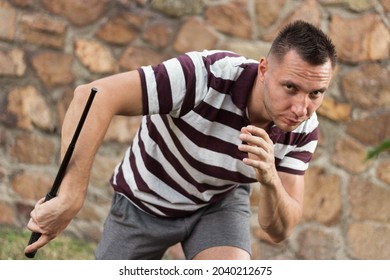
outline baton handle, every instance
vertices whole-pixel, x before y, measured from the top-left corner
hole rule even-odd
[[[83,125],[90,108],[93,100],[97,92],[97,89],[93,87],[82,114],[72,139],[69,145],[62,161],[59,169],[50,191],[46,195],[44,202],[48,201],[56,196],[60,186],[70,160],[73,153],[74,148]],[[29,245],[35,242],[39,239],[42,234],[38,232],[32,232],[28,244]],[[34,258],[36,251],[29,253],[25,253],[25,256],[29,258]]]
[[[28,243],[29,245],[35,242],[39,239],[42,234],[38,232],[32,232]],[[37,251],[36,251],[29,253],[25,253],[25,256],[29,258],[34,258]],[[46,196],[44,202],[45,202],[55,197],[51,196],[50,191]]]

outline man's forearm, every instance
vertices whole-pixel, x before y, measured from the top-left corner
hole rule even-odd
[[[104,101],[106,96],[98,91],[96,95],[77,142],[75,146],[73,154],[68,166],[59,194],[62,198],[67,197],[72,203],[73,207],[80,209],[85,197],[88,184],[90,171],[92,166],[95,155],[103,140],[104,136],[113,116],[109,111],[104,109]],[[73,99],[69,107],[64,120],[62,130],[62,137],[61,150],[62,158],[68,147],[88,98],[88,92],[90,88],[83,86],[76,89]]]
[[[299,203],[289,196],[279,181],[280,185],[272,186],[261,186],[260,191],[260,195],[258,215],[258,220],[261,227],[270,237],[275,242],[280,242],[284,240],[289,236],[301,217],[301,208]]]

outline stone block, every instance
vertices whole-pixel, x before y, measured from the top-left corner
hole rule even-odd
[[[366,155],[367,151],[367,147],[363,145],[356,140],[351,137],[347,136],[336,140],[335,148],[334,152],[332,156],[332,162],[350,172],[354,174],[357,174],[367,170],[372,163],[365,160]]]
[[[385,12],[390,13],[390,1],[386,0],[380,0],[380,2],[382,5],[385,11]]]
[[[255,2],[256,20],[260,28],[267,28],[269,27],[276,22],[279,16],[281,11],[285,5],[286,0],[276,0],[272,1],[266,0],[256,0]]]
[[[290,9],[291,12],[276,25],[276,27],[266,31],[267,32],[261,32],[259,37],[267,41],[272,41],[276,37],[278,33],[283,27],[292,22],[298,20],[303,20],[312,24],[316,26],[320,26],[321,17],[321,13],[320,6],[316,0],[306,0],[300,5],[298,5],[292,9]]]
[[[97,30],[96,35],[99,38],[109,43],[120,45],[125,45],[130,43],[135,40],[139,32],[126,20],[125,16],[121,15],[118,15],[113,17],[106,22]]]
[[[114,141],[120,143],[130,144],[139,126],[141,119],[140,117],[115,116],[111,122],[103,141]]]
[[[297,238],[297,242],[299,245],[297,252],[297,259],[318,260],[331,260],[337,259],[337,253],[342,245],[342,239],[335,232],[328,228],[316,227],[313,227],[302,230],[299,234]]]
[[[390,107],[390,70],[379,64],[366,64],[354,69],[345,74],[342,78],[342,86],[345,96],[355,105],[364,109],[372,109]]]
[[[55,19],[49,16],[44,15],[40,14],[24,14],[19,21],[20,31],[20,36],[23,41],[29,43],[45,46],[61,49],[64,47],[67,27],[66,22],[61,20]]]
[[[23,201],[17,201],[15,204],[15,208],[17,215],[17,220],[18,220],[16,224],[18,226],[26,227],[27,224],[30,219],[30,214],[33,209],[34,209],[34,205],[35,205],[37,201],[30,201],[32,202],[25,201],[21,200]]]
[[[379,162],[376,172],[377,177],[381,180],[389,185],[390,185],[390,159],[383,159],[383,160]]]
[[[247,0],[238,0],[207,7],[206,12],[206,17],[208,22],[214,27],[218,30],[224,33],[237,37],[250,39],[252,37],[253,27],[250,19],[249,12],[247,8]]]
[[[35,6],[33,5],[36,5],[37,0],[12,0],[10,1],[13,5],[24,8],[30,8]]]
[[[153,23],[147,27],[143,33],[142,38],[147,42],[159,48],[163,48],[168,46],[171,41],[172,38],[174,33],[173,28],[167,24],[163,22],[155,22]],[[195,33],[191,35],[196,35]]]
[[[364,11],[369,9],[375,7],[375,1],[373,0],[357,0],[359,1],[353,0],[319,0],[320,3],[326,5],[344,5],[348,6],[351,10],[358,11]]]
[[[32,131],[36,127],[45,130],[49,131],[53,129],[53,124],[51,116],[51,111],[49,106],[43,97],[34,86],[27,86],[22,88],[16,88],[10,91],[8,95],[7,109],[7,113],[12,115],[11,119],[16,119],[16,127]]]
[[[1,2],[0,0],[0,39],[9,40],[14,40],[16,35],[16,25],[17,11],[6,1],[2,0]]]
[[[102,74],[107,73],[117,72],[117,63],[114,57],[109,48],[108,48],[97,41],[86,39],[76,39],[74,46],[75,52],[77,56],[83,65],[89,70],[94,73],[98,73]]]
[[[31,200],[35,202],[45,196],[50,189],[54,180],[52,177],[44,173],[38,172],[24,171],[17,174],[12,178],[11,183],[12,189],[23,199],[27,200]]]
[[[16,221],[14,216],[14,212],[13,208],[10,204],[0,201],[0,214],[1,212],[0,219],[0,225],[6,225],[11,226],[15,225]]]
[[[91,171],[90,182],[94,187],[102,189],[108,189],[109,184],[109,180],[114,171],[114,170],[116,166],[122,159],[123,155],[117,156],[118,157],[113,156],[109,156],[99,155],[100,154],[96,155],[94,163]]]
[[[214,49],[217,42],[217,36],[200,20],[196,18],[192,17],[185,21],[179,31],[176,38],[173,46],[177,52],[182,53],[193,51],[201,51],[205,49]]]
[[[235,52],[248,58],[253,59],[259,61],[261,57],[266,57],[268,53],[271,46],[269,43],[258,42],[254,41],[247,42],[239,41],[227,41],[222,44],[220,48],[228,50]]]
[[[333,15],[331,19],[330,30],[329,34],[335,45],[340,60],[355,63],[373,60],[383,60],[389,58],[390,44],[390,31],[386,27],[379,16],[375,14],[364,14],[354,18],[348,18],[337,15]]]
[[[23,50],[19,48],[14,48],[6,52],[0,51],[0,76],[21,77],[25,74],[26,70],[26,64],[24,59],[25,55]]]
[[[81,1],[77,0],[58,0],[54,1],[50,0],[43,0],[42,4],[44,8],[53,13],[63,16],[69,20],[73,24],[77,26],[85,26],[94,22],[98,19],[101,18],[108,9],[109,0],[85,0]]]
[[[75,79],[74,75],[72,71],[73,57],[72,55],[58,52],[48,51],[42,51],[35,54],[32,58],[32,65],[38,77],[44,84],[48,88],[52,88],[63,85],[68,85],[72,83]]]
[[[193,15],[197,14],[201,12],[203,7],[203,1],[201,0],[183,0],[179,1],[171,0],[155,0],[151,2],[152,7],[157,10],[167,15],[177,17],[181,17],[187,15]]]
[[[387,225],[374,224],[365,222],[363,223],[353,223],[348,226],[347,237],[350,253],[354,259],[369,260],[390,260],[390,229]]]
[[[135,47],[130,46],[124,51],[119,61],[121,67],[127,70],[134,70],[141,66],[152,65],[156,65],[171,57],[166,54],[159,52],[153,50],[149,48]]]
[[[373,221],[390,224],[390,209],[389,205],[390,197],[390,190],[382,187],[368,180],[356,177],[350,179],[348,186],[348,194],[350,206],[350,217],[355,220],[362,221]]]
[[[340,222],[341,218],[342,205],[341,203],[342,199],[341,192],[341,179],[338,175],[330,174],[324,168],[312,167],[307,170],[305,177],[305,186],[303,218],[304,221],[315,221],[327,225],[331,225]]]
[[[346,127],[346,132],[350,135],[357,139],[364,144],[374,146],[378,145],[385,139],[390,139],[390,121],[389,123],[390,116],[390,112],[385,111],[380,113],[371,115],[360,119],[354,120],[348,123]]]
[[[50,138],[46,136],[42,136],[35,134],[23,134],[16,136],[13,142],[10,146],[9,151],[11,158],[21,163],[38,164],[36,165],[48,164],[52,163],[55,152],[55,146],[54,142]]]
[[[319,115],[323,116],[334,121],[342,122],[351,120],[352,112],[352,107],[350,104],[346,103],[339,102],[334,99],[330,97],[325,97],[321,105],[317,111]]]

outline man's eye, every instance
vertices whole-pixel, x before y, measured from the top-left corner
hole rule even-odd
[[[318,98],[324,93],[321,91],[315,91],[311,93],[311,97],[314,98]]]

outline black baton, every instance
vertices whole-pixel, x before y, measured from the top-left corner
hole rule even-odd
[[[62,181],[65,174],[66,169],[68,165],[76,144],[78,138],[81,130],[86,118],[96,93],[97,93],[97,89],[93,87],[91,90],[90,95],[88,99],[74,134],[65,154],[51,189],[47,194],[44,201],[45,202],[55,197],[56,196]],[[32,232],[31,236],[29,240],[28,245],[32,244],[38,240],[42,234],[38,232]],[[29,258],[34,258],[36,251],[29,253],[25,253],[25,256]]]

